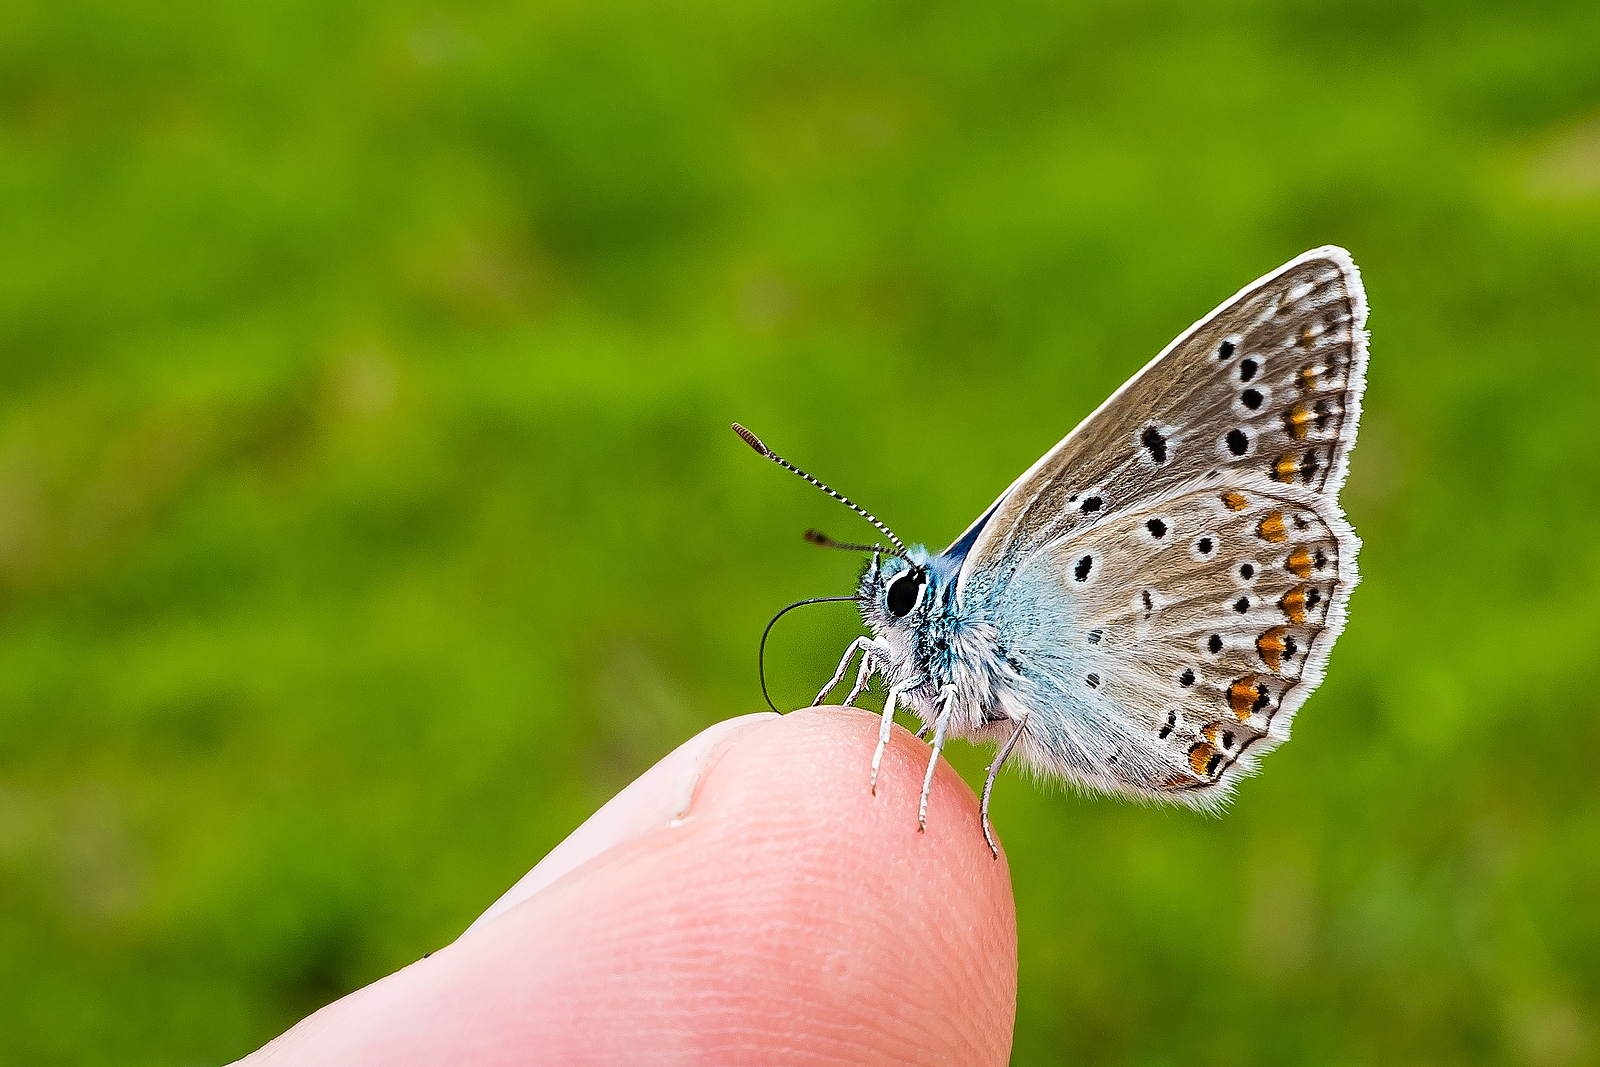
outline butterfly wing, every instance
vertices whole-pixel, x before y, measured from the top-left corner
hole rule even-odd
[[[1366,300],[1357,270],[1346,251],[1329,246],[1309,252],[1257,281],[1189,329],[1019,479],[948,551],[962,561],[957,593],[964,604],[988,605],[1000,641],[1021,666],[1028,722],[1017,751],[1040,770],[1107,791],[1207,805],[1220,802],[1260,756],[1287,737],[1293,714],[1320,682],[1356,579],[1358,540],[1337,504],[1359,420],[1366,365]]]
[[[1209,806],[1222,800],[1261,755],[1287,738],[1293,714],[1320,682],[1355,582],[1358,538],[1328,500],[1299,486],[1245,491],[1194,485],[1140,504],[1033,554],[1014,576],[994,616],[997,630],[1032,688],[1024,698],[1031,711],[1020,754],[1040,770],[1103,790]]]
[[[1028,557],[1046,545],[1109,520],[1141,501],[1199,480],[1211,485],[1292,486],[1333,499],[1343,483],[1359,420],[1366,365],[1366,300],[1358,271],[1346,250],[1330,246],[1310,251],[1251,284],[1185,332],[1018,479],[946,552],[965,555],[957,588],[963,602],[992,602]]]

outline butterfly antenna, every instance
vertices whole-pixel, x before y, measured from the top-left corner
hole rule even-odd
[[[875,544],[869,545],[838,541],[815,529],[808,529],[803,536],[805,541],[822,547],[857,552],[885,553],[883,545]]]
[[[911,559],[904,543],[879,519],[846,497],[773,452],[753,433],[738,423],[733,423],[732,428],[747,444],[759,454],[797,475],[862,516],[881,532],[895,546],[896,554],[912,566],[917,566]],[[814,540],[808,535],[807,540]],[[813,541],[820,544],[825,542]]]

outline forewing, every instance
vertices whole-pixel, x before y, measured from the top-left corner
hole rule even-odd
[[[951,547],[969,545],[958,586],[963,602],[993,600],[1031,553],[1063,537],[1112,520],[1145,501],[1188,484],[1289,486],[1332,499],[1343,482],[1359,419],[1366,364],[1366,301],[1357,269],[1345,250],[1330,246],[1310,251],[1247,287],[1184,333],[1006,490],[986,514]]]
[[[1196,486],[1103,519],[1092,529],[1037,552],[1017,574],[995,614],[996,629],[1029,684],[1024,756],[1040,770],[1104,790],[1206,805],[1221,801],[1261,755],[1287,738],[1294,713],[1320,682],[1356,579],[1357,538],[1332,501],[1302,488],[1284,487],[1260,491]]]

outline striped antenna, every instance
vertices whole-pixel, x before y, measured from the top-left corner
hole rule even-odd
[[[914,568],[916,564],[912,561],[905,545],[888,527],[873,515],[849,499],[773,452],[752,432],[738,423],[733,423],[732,428],[747,444],[759,454],[797,475],[862,516],[881,532],[895,547],[897,555]]]

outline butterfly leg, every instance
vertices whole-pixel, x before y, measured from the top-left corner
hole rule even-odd
[[[812,705],[814,707],[821,704],[829,692],[841,682],[847,672],[852,657],[860,650],[865,658],[876,645],[870,638],[863,636],[855,639],[846,650],[835,673],[829,681],[819,692]],[[851,698],[846,700],[846,705],[850,704],[856,694],[853,689]],[[867,659],[863,659],[863,670],[866,670]]]
[[[956,690],[953,685],[947,685],[941,690],[938,712],[935,723],[931,757],[926,771],[919,804],[919,832],[925,832],[928,803],[934,773],[944,745],[948,724],[953,706]]]
[[[895,712],[903,690],[897,686],[891,686],[882,716],[880,734],[872,761],[870,785],[871,791],[875,796],[877,779],[883,754],[892,732]]]
[[[887,649],[876,643],[869,641],[865,647],[856,682],[844,702],[844,706],[853,706],[855,700],[865,689],[876,666],[875,653],[887,656]]]
[[[1027,721],[1026,716],[1017,721],[1015,729],[1002,745],[988,771],[981,798],[981,818],[984,837],[994,857],[998,859],[998,848],[992,834],[988,813],[993,786],[1000,771],[1024,729]]]

